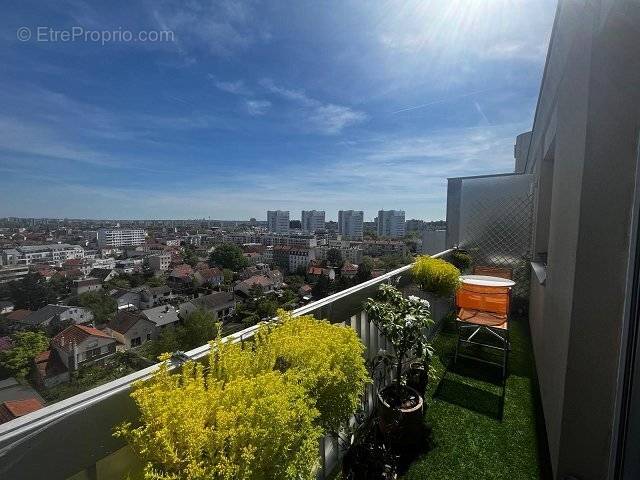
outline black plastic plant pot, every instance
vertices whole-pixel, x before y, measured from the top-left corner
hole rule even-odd
[[[409,369],[407,373],[407,385],[420,393],[424,397],[428,383],[428,367],[422,362],[417,361],[411,363]]]
[[[408,386],[392,384],[378,391],[378,414],[380,418],[380,428],[389,446],[395,449],[401,449],[405,447],[412,446],[422,441],[424,406],[424,400],[417,390]]]

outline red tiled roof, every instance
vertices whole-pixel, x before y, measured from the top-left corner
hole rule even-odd
[[[84,260],[82,259],[68,259],[64,261],[64,265],[82,265]]]
[[[8,422],[9,421],[40,409],[44,406],[40,401],[34,398],[28,398],[25,400],[8,400],[1,405],[0,406],[0,423]]]
[[[170,276],[182,278],[189,277],[193,274],[193,270],[192,267],[186,264],[182,264],[175,267],[172,271],[170,275]]]
[[[3,423],[35,411],[43,407],[42,403],[35,398],[28,398],[30,399],[20,400],[4,401],[0,407],[0,423]]]
[[[56,335],[51,342],[63,347],[74,343],[78,344],[91,336],[93,336],[112,339],[112,337],[105,333],[95,328],[82,325],[72,325]]]
[[[13,311],[6,315],[7,319],[16,321],[20,321],[24,319],[33,313],[31,310],[23,309],[19,309]]]
[[[217,268],[213,267],[211,268],[202,268],[198,270],[198,272],[203,278],[207,279],[211,279],[211,278],[223,276],[223,272]]]

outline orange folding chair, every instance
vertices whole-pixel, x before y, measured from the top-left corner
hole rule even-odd
[[[472,273],[475,275],[482,275],[498,277],[512,280],[513,274],[511,268],[478,265],[473,267]]]
[[[508,322],[508,316],[510,305],[510,287],[483,286],[473,285],[463,283],[456,293],[456,305],[458,309],[457,321],[458,327],[458,338],[455,353],[454,364],[459,356],[469,358],[502,367],[503,380],[506,378],[508,355],[510,348]],[[461,348],[472,345],[502,351],[502,363],[460,353]],[[494,342],[481,341],[483,335]]]

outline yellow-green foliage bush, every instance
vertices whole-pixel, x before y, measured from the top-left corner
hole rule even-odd
[[[364,346],[351,328],[316,319],[312,316],[291,317],[287,312],[280,311],[278,316],[284,322],[268,335],[266,342],[261,342],[258,349],[268,347],[271,357],[275,356],[276,362],[275,367],[285,371],[288,376],[305,387],[320,413],[319,423],[326,431],[337,432],[358,407],[366,384],[370,381],[364,362]]]
[[[353,330],[307,316],[294,318],[280,311],[282,325],[262,327],[254,342],[242,344],[214,343],[207,370],[200,364],[186,362],[180,373],[170,374],[165,362],[152,379],[137,386],[131,394],[141,411],[140,425],[123,424],[115,433],[125,438],[146,463],[145,478],[149,480],[190,479],[226,480],[311,479],[318,461],[318,440],[325,431],[335,431],[356,409],[365,385],[369,380],[365,367],[362,344]]]
[[[433,293],[440,296],[448,296],[454,294],[458,286],[461,273],[454,265],[441,259],[435,258],[428,256],[418,256],[412,268],[412,274],[415,280],[421,287],[425,291]]]

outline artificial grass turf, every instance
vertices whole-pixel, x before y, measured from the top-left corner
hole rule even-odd
[[[509,358],[509,372],[503,401],[500,371],[495,367],[459,357],[457,366],[452,364],[457,334],[453,322],[449,322],[434,341],[435,354],[433,363],[437,371],[437,378],[431,381],[427,391],[428,403],[426,418],[433,428],[432,441],[428,451],[412,463],[402,478],[406,480],[441,479],[496,479],[523,480],[547,478],[545,438],[538,438],[539,422],[537,403],[537,384],[526,319],[513,319],[510,326],[511,350]]]

